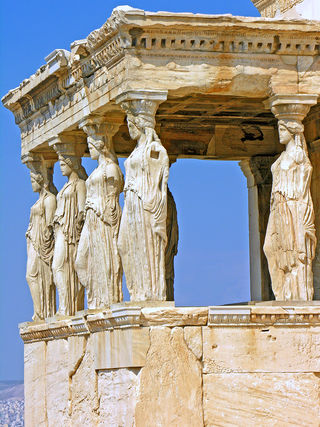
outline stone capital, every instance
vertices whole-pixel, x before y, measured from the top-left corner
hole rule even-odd
[[[137,117],[140,116],[144,118],[150,127],[155,127],[155,120],[154,120],[156,112],[160,103],[164,102],[167,98],[168,91],[137,90],[130,90],[123,93],[116,98],[116,103],[121,105],[121,108],[126,112],[127,116],[133,116]]]
[[[81,129],[86,133],[88,137],[91,137],[95,139],[99,139],[104,140],[106,137],[111,138],[115,135],[121,126],[121,122],[113,121],[108,121],[106,117],[96,115],[92,115],[87,117],[80,122],[79,127]]]
[[[270,108],[272,112],[278,120],[295,120],[302,121],[306,116],[313,105],[317,104],[318,95],[312,94],[296,94],[294,95],[276,95],[270,98],[264,102],[266,108]]]
[[[53,136],[48,141],[49,146],[55,150],[58,155],[64,155],[69,156],[82,157],[85,151],[86,147],[86,139],[84,133],[76,132],[67,133]]]

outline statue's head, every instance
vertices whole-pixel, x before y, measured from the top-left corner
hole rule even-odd
[[[73,171],[74,172],[76,173],[80,179],[82,179],[86,180],[87,179],[87,175],[85,170],[82,165],[81,161],[81,157],[71,155],[63,154],[59,154],[59,159],[61,172],[63,176],[69,177]]]
[[[303,138],[303,135],[304,127],[300,120],[287,120],[281,119],[283,120],[279,120],[278,124],[280,143],[285,145],[289,143],[290,141],[294,139],[298,139],[297,137],[298,135],[300,140],[301,134]]]
[[[31,155],[29,154],[26,162],[25,162],[30,170],[30,176],[31,180],[32,188],[34,192],[41,192],[41,190],[45,190],[53,194],[57,195],[57,190],[53,183],[53,172],[54,160],[48,160],[44,159],[41,155]]]
[[[32,190],[35,192],[40,192],[45,186],[45,181],[43,176],[40,172],[36,172],[31,170],[30,172],[30,176],[31,180]]]

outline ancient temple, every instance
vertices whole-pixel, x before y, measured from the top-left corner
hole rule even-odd
[[[126,6],[116,8],[106,23],[83,40],[74,41],[69,50],[55,50],[45,58],[46,64],[2,98],[3,105],[12,111],[21,132],[21,159],[30,170],[32,189],[40,195],[31,212],[27,234],[27,279],[34,305],[34,319],[20,325],[20,334],[25,344],[25,426],[190,426],[320,425],[320,244],[320,147],[320,9],[315,0],[252,0],[262,14],[261,18],[144,11]],[[177,208],[167,184],[171,163],[182,158],[237,160],[248,182],[251,300],[247,304],[207,307],[174,307],[174,260],[178,245]],[[54,188],[53,165],[57,161],[68,182],[60,189]],[[96,161],[96,168],[88,178],[80,159],[87,155]],[[122,290],[123,271],[131,299],[123,303]],[[126,157],[124,177],[119,167],[118,157]],[[123,211],[118,202],[122,191],[125,199]]]

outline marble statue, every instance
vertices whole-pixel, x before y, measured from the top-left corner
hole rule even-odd
[[[168,187],[167,192],[167,226],[166,224],[167,232],[167,243],[165,253],[165,272],[167,291],[167,300],[174,300],[174,258],[178,251],[178,246],[179,232],[177,218],[177,211],[175,202],[173,196],[171,192]]]
[[[300,121],[291,119],[291,120],[279,120],[279,130],[280,142],[286,145],[286,149],[274,163],[271,168],[273,180],[271,199],[271,208],[264,247],[265,252],[268,262],[272,283],[272,288],[277,300],[301,300],[310,301],[313,297],[313,285],[312,262],[315,256],[316,240],[313,205],[310,190],[312,167],[308,156],[306,144],[303,133],[304,127]]]
[[[45,161],[41,160],[40,161],[27,163],[30,168],[31,183],[33,191],[39,193],[39,198],[31,209],[29,226],[26,233],[27,245],[27,265],[26,278],[29,285],[34,307],[34,314],[32,319],[36,321],[41,320],[54,315],[56,308],[56,293],[51,270],[54,243],[53,226],[53,219],[56,206],[56,196],[57,192],[52,182],[52,165],[48,165]]]
[[[112,135],[100,135],[95,132],[95,126],[88,125],[83,128],[88,134],[88,145],[91,158],[98,161],[98,166],[89,177],[86,183],[87,191],[85,210],[85,220],[79,243],[76,261],[76,270],[81,283],[86,289],[87,293],[88,309],[94,309],[109,306],[110,304],[122,301],[122,269],[120,257],[117,246],[117,242],[121,215],[121,209],[119,203],[119,195],[123,189],[123,175],[118,165],[118,161],[112,147]],[[113,132],[119,127],[107,124],[107,131]]]
[[[84,309],[84,290],[79,281],[75,269],[75,261],[79,239],[84,220],[84,212],[86,193],[85,180],[87,177],[86,173],[81,163],[81,158],[73,154],[61,154],[58,149],[60,166],[63,175],[69,179],[57,195],[57,207],[54,218],[55,238],[55,243],[52,267],[55,283],[58,291],[59,299],[59,309],[57,314],[62,315],[73,315],[77,311]]]
[[[155,112],[158,104],[150,100],[135,100],[121,103],[122,108],[127,111],[127,120],[130,137],[137,142],[136,146],[125,162],[126,176],[124,189],[125,199],[123,212],[120,227],[118,244],[130,297],[132,301],[151,300],[167,300],[167,294],[165,268],[166,260],[165,254],[167,243],[167,184],[169,172],[169,159],[167,153],[154,129],[155,125]]]

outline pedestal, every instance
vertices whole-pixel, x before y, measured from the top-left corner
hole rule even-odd
[[[25,426],[94,426],[202,426],[225,425],[267,426],[282,425],[317,426],[320,418],[319,392],[320,388],[320,305],[258,305],[207,307],[118,307],[114,309],[46,323],[27,323],[20,325],[20,332],[25,344]]]

